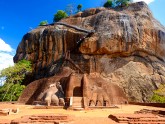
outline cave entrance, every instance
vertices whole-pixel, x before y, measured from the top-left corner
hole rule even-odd
[[[82,97],[82,88],[80,87],[75,87],[73,91],[73,97]]]

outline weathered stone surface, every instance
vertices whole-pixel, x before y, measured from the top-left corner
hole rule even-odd
[[[59,103],[58,99],[58,97],[60,101],[60,98],[57,93],[58,93],[58,89],[54,90],[49,87],[51,83],[58,82],[60,82],[60,86],[61,85],[64,92],[65,99],[65,103],[66,107],[72,107],[71,103],[72,104],[74,104],[74,101],[71,102],[71,98],[78,97],[83,99],[81,108],[82,107],[95,106],[110,106],[116,104],[127,103],[127,99],[124,92],[123,91],[119,86],[113,83],[109,83],[104,80],[104,79],[99,76],[101,75],[85,75],[72,73],[72,71],[71,70],[69,75],[64,75],[60,79],[58,75],[50,77],[45,80],[41,79],[33,82],[29,84],[22,94],[19,99],[19,102],[22,102],[27,104],[31,104],[34,102],[32,101],[40,100],[41,98],[50,105],[50,104],[54,102],[52,97],[51,96],[55,95],[57,96],[57,100]],[[41,85],[40,86],[39,88],[36,84],[37,84]],[[42,97],[39,95],[43,93]],[[57,105],[59,104],[54,104]]]
[[[131,123],[129,124],[136,123],[140,123],[138,124],[147,123],[145,124],[149,123],[147,124],[152,123],[165,123],[165,119],[164,117],[160,117],[154,114],[150,114],[147,113],[143,114],[119,114],[109,115],[109,119],[110,118],[118,123]]]
[[[46,103],[47,103],[48,106],[50,106],[50,104],[53,104],[57,106],[61,105],[63,106],[65,105],[64,100],[64,92],[62,86],[61,87],[60,82],[56,82],[52,84],[48,87],[48,89],[43,92],[41,92],[37,99],[38,101],[42,101]]]
[[[24,58],[33,62],[33,72],[34,76],[33,80],[42,78],[48,76],[56,75],[63,66],[67,66],[76,72],[80,71],[70,62],[64,61],[63,57],[68,50],[70,51],[70,57],[77,66],[79,66],[82,71],[89,74],[96,73],[107,82],[116,84],[124,90],[124,92],[131,101],[148,102],[154,90],[161,84],[165,83],[165,65],[164,61],[165,51],[165,29],[152,15],[147,5],[143,2],[137,2],[139,3],[134,3],[127,7],[123,8],[110,9],[102,8],[95,8],[87,10],[65,19],[61,20],[61,22],[76,26],[90,30],[95,30],[94,34],[86,38],[78,47],[76,42],[83,38],[87,33],[62,25],[51,25],[39,27],[26,34],[19,45],[14,60],[16,62]],[[43,79],[42,84],[48,79]],[[63,78],[61,74],[60,78]],[[36,85],[38,85],[39,81]]]
[[[51,114],[47,114],[45,115],[36,115],[28,116],[24,116],[20,118],[12,120],[10,124],[21,124],[19,123],[28,124],[33,124],[35,123],[40,124],[44,124],[42,123],[47,124],[57,124],[64,123],[68,123],[73,121],[73,116],[65,115],[61,114],[57,115]]]

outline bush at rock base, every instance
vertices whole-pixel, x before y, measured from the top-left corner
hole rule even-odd
[[[165,85],[160,85],[160,87],[155,91],[154,92],[154,93],[151,99],[152,102],[165,103],[165,97],[164,93],[165,89]]]
[[[26,60],[19,60],[21,61],[17,61],[19,62],[13,65],[15,66],[11,66],[2,70],[1,72],[0,70],[0,79],[3,79],[3,83],[4,85],[0,87],[0,101],[13,101],[17,100],[20,95],[21,95],[22,91],[25,87],[24,85],[21,85],[22,82],[28,73],[30,73],[32,69],[31,68],[31,62]]]
[[[0,101],[17,101],[17,100],[21,94],[23,90],[25,87],[25,86],[20,84],[20,83],[15,84],[11,83],[9,84],[8,83],[4,84],[4,85],[0,87]]]

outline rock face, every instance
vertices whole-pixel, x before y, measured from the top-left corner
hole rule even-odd
[[[107,82],[115,84],[122,88],[129,101],[144,102],[149,102],[154,90],[158,88],[159,85],[165,83],[165,65],[164,61],[165,53],[165,29],[153,16],[147,5],[143,2],[137,2],[139,3],[134,3],[124,8],[106,9],[108,8],[95,8],[86,10],[68,18],[61,20],[61,22],[88,30],[93,30],[96,32],[87,37],[88,34],[88,33],[78,29],[64,25],[55,24],[46,26],[39,27],[26,34],[19,45],[14,60],[16,62],[24,58],[33,62],[33,69],[34,79],[40,79],[44,77],[56,75],[65,65],[76,72],[82,71],[90,75],[94,73],[98,75]],[[66,56],[66,51],[70,51],[69,58],[70,61],[64,61],[63,57]],[[80,41],[82,43],[77,44]],[[77,67],[81,68],[77,69]]]

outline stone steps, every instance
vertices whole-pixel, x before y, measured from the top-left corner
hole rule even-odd
[[[81,97],[73,97],[73,102],[72,107],[75,108],[82,108],[83,106],[83,98]]]

